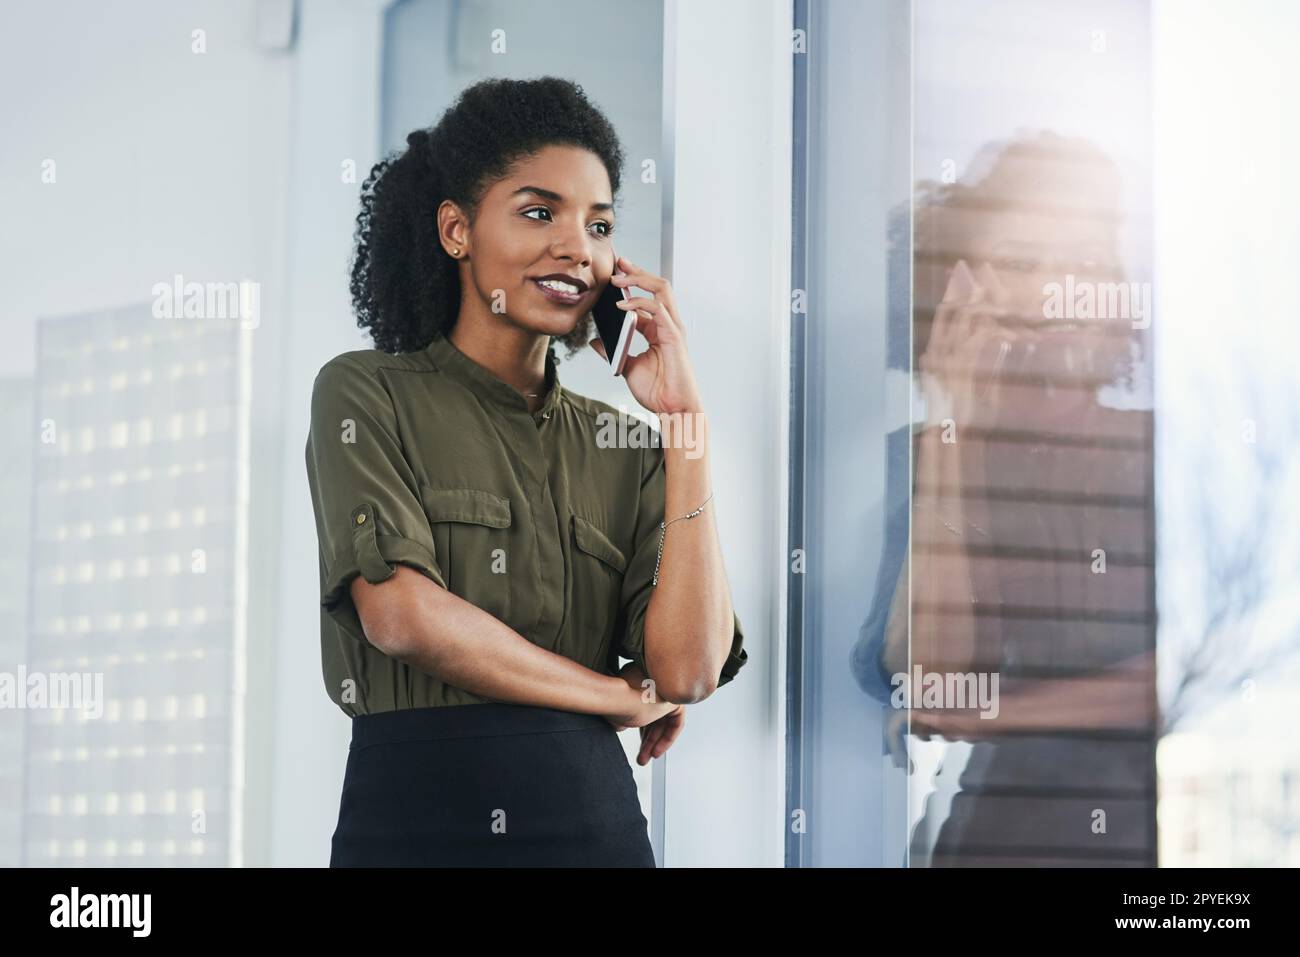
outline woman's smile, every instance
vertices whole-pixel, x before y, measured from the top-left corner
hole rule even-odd
[[[560,280],[559,279],[531,279],[532,284],[548,299],[553,302],[564,305],[575,305],[581,302],[586,294],[586,290],[581,289],[576,285]]]

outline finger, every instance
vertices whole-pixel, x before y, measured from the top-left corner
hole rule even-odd
[[[603,360],[608,361],[608,357],[604,348],[603,341],[598,337],[591,339],[589,344],[600,356]]]
[[[640,296],[617,303],[626,312],[632,312],[636,317],[636,331],[640,332],[652,345],[665,345],[681,339],[674,329],[665,334],[665,329],[672,330],[671,323],[662,304],[655,299]]]
[[[1008,306],[1011,301],[1010,295],[997,272],[989,262],[985,261],[976,269],[975,274],[979,285],[984,289],[990,303],[1000,306]]]
[[[947,286],[936,307],[924,356],[931,363],[939,363],[951,350],[953,337],[952,328],[959,308],[970,300],[975,287],[975,280],[964,260],[959,259],[949,275]]]
[[[983,375],[983,384],[979,389],[979,401],[987,416],[996,415],[999,408],[1004,385],[1004,372],[1008,357],[1011,353],[1013,345],[1011,335],[1004,334],[996,336],[990,349],[991,357],[980,364],[989,367],[987,374]],[[997,421],[988,421],[988,427],[996,427]]]
[[[663,719],[663,728],[658,753],[663,754],[683,732],[685,721],[685,708],[683,707]]]
[[[647,733],[643,740],[638,757],[638,763],[643,765],[653,758],[653,749],[660,736],[660,730],[656,727],[652,726],[651,730]]]
[[[641,334],[649,344],[656,345],[660,343],[660,339],[657,329],[658,320],[645,315],[639,310],[629,310],[634,322],[633,330]],[[637,356],[632,355],[630,351],[630,344],[626,368],[630,368],[633,361]],[[644,355],[650,350],[645,350],[637,355]]]
[[[983,307],[995,322],[1000,332],[1007,332],[1014,328],[1017,323],[1004,320],[1019,320],[1023,319],[1016,307],[1011,293],[992,264],[985,260],[975,271],[978,283],[985,293],[986,299]]]
[[[656,756],[660,755],[667,751],[681,734],[681,727],[679,725],[665,729],[661,737]]]
[[[661,735],[651,749],[649,755],[651,760],[661,757],[671,747],[674,737],[666,733]]]
[[[621,255],[617,260],[615,266],[623,273],[622,277],[617,274],[611,277],[611,281],[621,280],[620,285],[629,283],[656,294],[668,288],[668,281],[661,276],[651,273]]]
[[[673,323],[666,305],[661,301],[655,298],[646,296],[636,296],[618,303],[619,308],[626,312],[631,312],[643,317],[653,320],[658,324],[658,329],[666,335],[663,341],[684,341],[684,337],[681,332]]]
[[[967,301],[958,305],[953,317],[953,321],[949,329],[950,338],[949,345],[954,349],[959,348],[970,338],[974,319],[976,315],[987,302],[987,292],[962,261],[958,262],[969,277],[970,289]]]
[[[940,302],[957,305],[969,302],[975,285],[975,278],[964,259],[958,259],[951,272],[947,286]]]
[[[929,337],[921,361],[922,367],[940,369],[950,351],[951,329],[956,306],[946,303],[940,303],[935,310]]]
[[[652,293],[665,304],[670,321],[678,328],[684,331],[685,327],[681,321],[675,298],[675,294],[669,281],[663,277],[649,272],[645,270],[623,257],[619,257],[616,265],[624,271],[624,276],[614,275],[611,280],[620,286],[633,285]]]
[[[665,308],[662,302],[654,297],[644,296],[635,296],[628,299],[619,301],[615,304],[624,311],[635,311],[643,315],[654,318],[667,318]]]
[[[954,328],[960,318],[960,309],[972,301],[977,285],[975,278],[964,259],[958,259],[951,272],[943,295],[937,305],[927,350],[930,354],[930,343],[934,346],[932,358],[939,359],[949,354],[961,338]]]
[[[982,306],[971,308],[969,337],[958,349],[950,364],[954,386],[954,396],[967,426],[977,424],[970,416],[984,419],[983,426],[992,426],[992,422],[986,419],[995,413],[998,398],[1009,370],[1008,365],[1016,338],[1016,332],[999,321],[997,317],[1000,307]]]
[[[921,370],[938,376],[955,398],[961,390],[970,388],[979,366],[978,359],[986,338],[999,333],[1002,327],[995,317],[1003,308],[985,303],[983,289],[977,285],[973,294],[975,301],[964,305],[941,305],[936,309],[935,324],[931,334],[939,336],[932,355],[928,344]]]

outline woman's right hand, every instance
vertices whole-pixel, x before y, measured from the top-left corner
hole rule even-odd
[[[642,687],[647,675],[634,663],[630,663],[620,670],[618,676],[624,683],[626,691],[621,690],[615,711],[603,716],[618,732],[630,727],[645,727],[677,709],[680,705],[660,699],[654,692],[654,684]]]

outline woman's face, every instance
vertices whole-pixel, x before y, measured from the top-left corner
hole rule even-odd
[[[614,221],[610,181],[602,161],[590,151],[574,146],[549,146],[517,163],[485,192],[474,225],[467,231],[468,269],[475,292],[485,308],[530,331],[563,338],[587,317],[613,270],[613,249],[610,236]],[[560,277],[577,288],[573,291],[544,289],[538,282],[546,277]]]

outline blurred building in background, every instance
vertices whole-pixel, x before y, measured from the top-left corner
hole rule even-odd
[[[21,862],[30,866],[238,864],[244,728],[248,371],[239,319],[155,318],[148,304],[38,322],[34,459],[28,673],[89,675],[102,680],[101,716],[82,709],[27,709]]]

